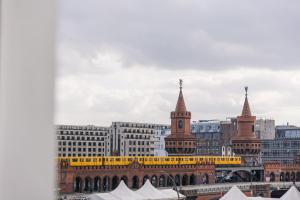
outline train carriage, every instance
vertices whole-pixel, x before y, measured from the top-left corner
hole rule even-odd
[[[109,156],[107,157],[103,157],[103,165],[108,166],[121,166],[128,165],[134,161],[133,157],[125,156]]]
[[[145,157],[141,156],[137,157],[127,156],[109,156],[105,157],[67,157],[63,157],[57,158],[58,162],[69,162],[69,165],[74,167],[83,166],[125,166],[129,165],[134,162],[137,162],[142,165],[184,165],[205,164],[209,164],[207,163],[218,165],[241,165],[241,158],[236,156],[168,156],[159,156]]]

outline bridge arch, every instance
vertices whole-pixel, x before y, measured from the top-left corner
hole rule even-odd
[[[128,177],[124,175],[124,176],[121,177],[121,181],[122,179],[127,186],[128,186]]]
[[[270,182],[275,182],[275,174],[276,173],[272,172],[270,174]]]
[[[284,172],[281,172],[280,175],[280,182],[284,182],[285,180],[285,176]]]
[[[155,187],[157,187],[157,181],[158,183],[157,178],[156,174],[155,176],[154,174],[151,178],[150,183],[151,181],[151,184]]]
[[[82,178],[78,176],[78,177],[75,178],[74,187],[74,192],[81,193],[82,191]]]
[[[149,177],[150,176],[146,175],[143,177],[143,185],[148,179],[150,181]]]
[[[92,192],[92,179],[89,177],[85,177],[84,182],[84,191],[87,192]]]
[[[116,187],[117,189],[117,187],[119,183],[119,177],[117,176],[113,176],[112,181],[112,189],[113,191]]]
[[[289,182],[290,180],[290,173],[288,172],[286,172],[285,177],[285,181]]]
[[[251,171],[252,170],[248,170],[245,169],[241,170],[237,170],[233,173],[238,176],[238,179],[239,177],[241,181],[246,182],[251,182],[249,181],[253,180],[253,175]]]
[[[296,181],[296,177],[295,172],[291,172],[291,177],[290,175],[291,179],[290,177],[291,181]]]
[[[159,178],[159,187],[165,187],[166,185],[166,179],[164,175],[161,175]]]
[[[187,174],[184,174],[182,177],[182,185],[184,186],[189,185],[189,178]]]
[[[93,191],[98,192],[100,191],[101,180],[99,176],[97,176],[94,178]]]
[[[189,185],[196,185],[196,177],[193,173],[192,175],[190,175]]]
[[[110,177],[109,176],[105,176],[103,179],[102,184],[102,190],[105,191],[109,191],[110,189]]]
[[[237,172],[244,172],[251,173],[251,170],[249,169],[234,169],[232,172],[232,173]]]
[[[167,187],[173,187],[174,186],[174,182],[173,184],[174,177],[171,175],[170,174],[167,178]]]
[[[177,186],[180,186],[181,181],[179,180],[181,179],[179,174],[178,173],[175,177],[175,179],[174,179]]]
[[[300,181],[300,172],[297,172],[296,175],[296,181]]]
[[[139,177],[137,176],[133,176],[132,181],[132,189],[138,189],[139,187]]]
[[[207,173],[206,173],[201,176],[201,180],[202,184],[208,184],[209,182],[209,178]]]

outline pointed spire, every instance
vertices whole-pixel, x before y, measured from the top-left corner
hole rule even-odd
[[[247,96],[248,96],[248,88],[246,85],[245,90],[245,99],[243,108],[242,112],[242,116],[252,116],[251,113],[251,112]]]
[[[176,107],[175,112],[186,112],[186,108],[183,96],[182,91],[183,80],[181,79],[179,79],[179,83],[180,89],[179,95]]]

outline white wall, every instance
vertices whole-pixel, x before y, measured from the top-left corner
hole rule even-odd
[[[1,38],[0,91],[0,200],[17,200],[42,200],[54,200],[54,141],[53,112],[54,67],[55,19],[56,0],[1,0]]]

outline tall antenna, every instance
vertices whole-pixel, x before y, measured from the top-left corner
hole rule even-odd
[[[245,95],[247,98],[248,92],[248,86],[245,86]]]
[[[179,79],[180,90],[182,90],[183,80],[181,79]]]

